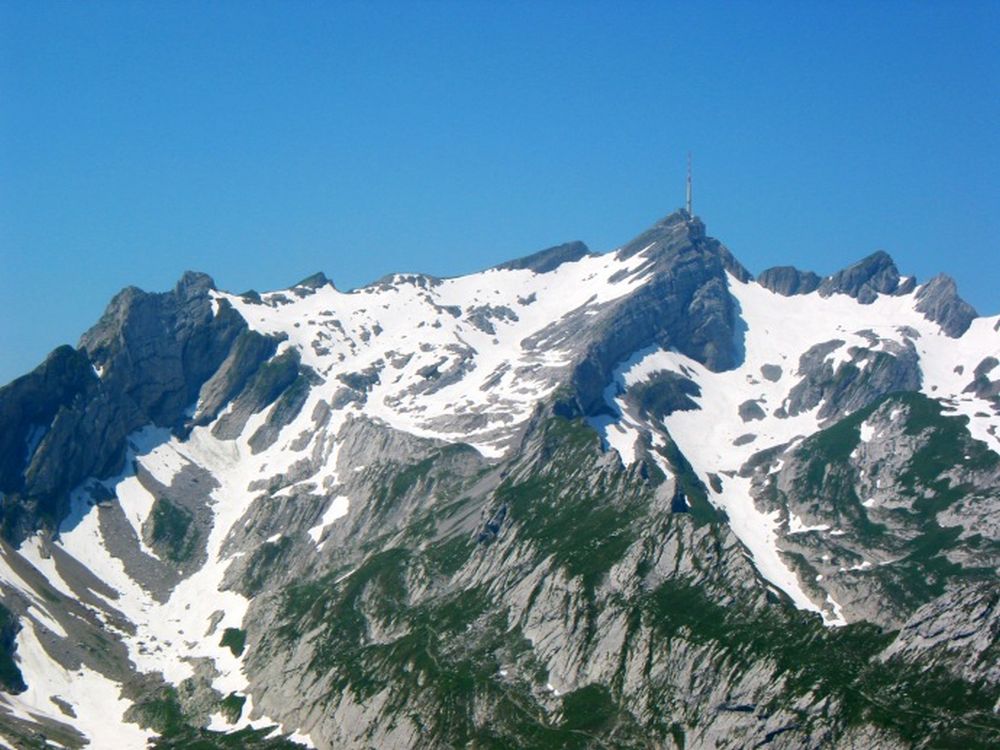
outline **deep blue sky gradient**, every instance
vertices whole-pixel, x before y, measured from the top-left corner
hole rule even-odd
[[[786,262],[827,274],[879,248],[920,279],[948,271],[982,314],[1000,313],[1000,94],[1000,2],[738,3],[401,2],[345,3],[188,2],[0,3],[0,384],[30,369],[59,343],[74,343],[123,285],[165,291],[188,268],[207,271],[226,290],[281,288],[322,269],[344,290],[396,270],[458,275],[574,238],[604,251],[623,243],[682,203],[685,152],[695,152],[695,211],[753,272]]]

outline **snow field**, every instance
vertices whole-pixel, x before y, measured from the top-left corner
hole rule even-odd
[[[275,307],[250,303],[237,296],[222,294],[256,331],[266,334],[287,334],[289,343],[301,352],[303,362],[328,379],[322,394],[329,399],[342,384],[332,375],[382,367],[378,384],[374,384],[361,411],[397,429],[419,436],[468,443],[488,457],[501,457],[507,448],[505,436],[530,417],[535,404],[557,387],[556,371],[570,363],[570,352],[555,348],[526,348],[524,341],[574,311],[594,309],[628,293],[648,280],[645,275],[634,273],[647,261],[641,253],[624,261],[610,253],[563,264],[549,273],[539,274],[529,270],[490,270],[457,278],[436,280],[417,275],[396,274],[389,286],[377,284],[344,294],[328,285],[303,298],[285,292],[262,295],[265,301],[274,301],[279,293],[292,301]],[[437,364],[443,373],[461,362],[457,351],[469,354],[468,371],[456,382],[428,393],[419,391],[426,381],[420,370]],[[488,426],[470,433],[441,430],[434,417],[480,412],[490,417]],[[490,318],[491,334],[465,319],[471,312],[487,306],[510,308],[517,320],[505,315]],[[399,368],[392,364],[392,354],[413,355]],[[623,277],[609,281],[617,273]]]

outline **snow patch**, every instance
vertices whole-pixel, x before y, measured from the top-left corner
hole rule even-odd
[[[145,748],[151,733],[125,721],[124,713],[131,704],[120,696],[121,686],[83,665],[71,672],[62,667],[50,658],[36,635],[34,622],[25,619],[17,636],[16,658],[29,689],[23,694],[4,696],[16,716],[30,720],[37,714],[60,722],[69,723],[89,738],[92,746],[98,748],[120,748],[124,750],[138,750]],[[76,714],[76,718],[69,719],[59,711],[50,700],[54,695],[69,704]]]
[[[320,540],[327,528],[337,520],[347,515],[350,505],[349,497],[341,495],[332,499],[328,507],[317,525],[308,530],[308,534],[316,544],[320,544]]]
[[[788,517],[787,532],[788,535],[800,534],[812,531],[828,531],[831,527],[827,524],[820,524],[813,526],[808,526],[795,514],[790,512]]]
[[[860,440],[863,444],[868,442],[875,436],[875,427],[866,421],[860,425],[859,432]]]
[[[831,616],[824,612],[824,618],[825,624],[835,627],[839,627],[846,626],[848,623],[843,614],[841,605],[834,600],[831,594],[826,593],[826,602],[833,611],[833,615]]]

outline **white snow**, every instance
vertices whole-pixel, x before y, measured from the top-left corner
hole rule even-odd
[[[37,603],[33,603],[28,607],[27,615],[37,621],[44,627],[56,635],[62,638],[68,637],[68,634],[62,626],[51,616],[45,608]]]
[[[150,733],[124,721],[123,715],[130,703],[120,697],[120,686],[85,666],[71,672],[60,666],[47,655],[35,632],[35,624],[25,619],[16,639],[16,659],[28,685],[28,690],[20,695],[4,697],[16,716],[30,720],[33,715],[46,717],[69,724],[86,735],[95,748],[145,748]],[[73,706],[76,718],[66,717],[50,699],[53,695]]]
[[[29,581],[15,571],[7,557],[17,555],[12,549],[3,544],[2,554],[0,554],[0,580],[18,589],[28,601],[27,616],[51,632],[61,637],[66,637],[67,633],[48,609],[54,605],[40,594]]]
[[[791,535],[804,533],[812,531],[828,531],[831,527],[827,524],[819,524],[812,526],[805,525],[798,516],[793,513],[789,513],[787,528],[787,534]]]
[[[826,597],[826,603],[833,612],[832,617],[824,610],[824,619],[827,625],[834,626],[843,626],[848,624],[843,615],[842,608],[833,598],[831,594],[827,592]]]
[[[190,462],[176,448],[169,430],[150,426],[132,434],[129,438],[130,447],[135,455],[142,455],[142,466],[161,484],[169,488],[176,474]]]
[[[588,418],[588,423],[600,434],[605,445],[618,453],[625,467],[631,464],[636,460],[636,442],[639,437],[639,430],[624,417],[618,420],[608,416],[601,416],[594,418]]]
[[[859,432],[860,436],[860,440],[863,444],[869,442],[875,435],[875,427],[866,420],[860,426]]]
[[[57,544],[121,594],[112,604],[136,625],[136,633],[118,633],[129,649],[129,656],[141,672],[159,671],[174,685],[193,674],[191,658],[211,657],[219,673],[212,685],[224,695],[248,687],[240,659],[219,644],[225,628],[241,628],[248,601],[235,592],[218,590],[230,559],[220,556],[221,543],[253,497],[246,490],[266,462],[278,467],[295,459],[276,454],[252,456],[244,441],[217,441],[207,428],[196,428],[185,443],[171,437],[162,442],[133,435],[134,458],[166,484],[188,461],[209,470],[221,486],[212,492],[211,507],[216,520],[208,539],[209,560],[204,567],[179,583],[165,603],[157,602],[127,575],[121,562],[106,550],[99,523],[99,509],[89,507],[86,492],[75,492],[72,501],[78,521],[72,528],[64,528]],[[145,748],[146,734],[118,719],[107,721],[116,704],[123,710],[127,703],[109,698],[99,675],[91,672],[71,675],[33,651],[29,640],[23,654],[37,654],[25,663],[25,679],[72,702],[80,718],[72,723],[89,735],[96,747]],[[132,475],[118,480],[115,489],[126,515],[137,531],[153,500]],[[25,543],[24,554],[62,593],[71,593],[51,562],[38,553],[38,541]],[[11,569],[0,560],[0,575],[7,581],[18,580]],[[29,613],[51,630],[57,624],[42,616],[33,606]],[[212,636],[206,636],[214,612],[224,613]],[[76,697],[74,685],[83,693],[93,686],[93,702]],[[277,723],[264,716],[254,725],[265,726]],[[33,705],[38,696],[23,698],[25,705]]]
[[[874,567],[870,561],[865,560],[859,564],[849,567],[843,567],[839,568],[839,572],[844,572],[863,571]]]
[[[315,543],[319,544],[321,538],[327,527],[339,519],[347,515],[350,504],[349,498],[342,495],[332,499],[328,507],[317,525],[309,529],[308,533]]]
[[[554,391],[561,373],[570,362],[572,341],[533,346],[529,339],[568,315],[598,311],[602,305],[624,295],[647,281],[638,271],[647,261],[642,252],[624,261],[613,252],[563,264],[549,273],[494,269],[462,277],[440,280],[398,273],[390,286],[375,285],[345,294],[328,285],[301,299],[285,292],[291,304],[271,306],[250,303],[241,297],[222,294],[256,331],[288,334],[288,344],[300,352],[303,362],[323,374],[361,372],[371,367],[382,367],[383,375],[368,394],[363,413],[411,434],[469,443],[488,457],[499,457],[508,449],[507,440],[531,414],[536,402]],[[441,373],[460,365],[465,354],[467,372],[455,382],[432,392],[421,391],[428,382],[422,371],[436,365]],[[438,416],[486,414],[486,426],[457,432],[441,429]],[[473,310],[488,305],[507,308],[515,314],[490,318],[493,334],[478,327],[469,319]],[[329,399],[342,384],[331,375],[322,396]],[[392,354],[412,355],[404,362]],[[264,301],[275,300],[275,294],[265,294]],[[294,325],[305,320],[317,325]]]
[[[964,392],[965,387],[972,381],[974,368],[988,356],[1000,358],[1000,330],[996,329],[1000,322],[1000,316],[974,319],[970,327],[961,338],[954,339],[939,333],[932,335],[923,334],[917,344],[924,378],[922,388],[925,395],[942,400],[955,399],[953,406],[945,408],[945,413],[961,414],[969,418],[968,428],[973,437],[985,443],[995,452],[1000,453],[1000,436],[989,432],[990,427],[995,427],[997,422],[989,402]],[[956,372],[958,367],[962,367],[963,375]]]
[[[51,557],[43,557],[41,551],[42,541],[40,537],[36,535],[26,540],[18,551],[20,555],[42,574],[45,578],[47,583],[59,592],[68,597],[75,598],[75,594],[59,573]]]
[[[150,513],[154,502],[154,497],[146,490],[135,476],[127,476],[119,481],[116,487],[116,494],[120,505],[127,519],[134,530],[138,538],[141,549],[147,554],[153,557],[158,557],[154,550],[145,543],[142,527]]]
[[[826,613],[811,600],[802,588],[796,576],[780,557],[777,530],[780,518],[779,509],[767,514],[759,511],[750,496],[750,479],[737,476],[726,479],[723,494],[714,496],[729,518],[730,527],[751,553],[754,564],[762,576],[785,592],[799,608],[820,613],[828,624],[832,624]]]

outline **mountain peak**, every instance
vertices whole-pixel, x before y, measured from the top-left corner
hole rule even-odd
[[[204,292],[217,290],[214,280],[206,273],[188,270],[182,276],[175,286],[175,291],[178,296],[185,299],[192,298]]]
[[[587,245],[579,241],[573,241],[545,249],[524,257],[500,264],[494,267],[500,270],[515,270],[528,269],[538,273],[546,273],[553,270],[564,263],[577,261],[591,254]]]
[[[629,258],[656,245],[656,255],[665,252],[675,252],[705,238],[705,226],[699,219],[691,217],[683,208],[662,218],[619,250],[619,257],[623,259]]]
[[[760,274],[757,280],[760,285],[771,291],[784,296],[791,296],[799,294],[807,294],[814,291],[819,287],[821,280],[818,275],[810,271],[803,271],[793,266],[776,266],[767,269]]]
[[[618,250],[618,258],[627,259],[641,252],[646,252],[647,256],[653,258],[669,258],[692,249],[711,255],[718,256],[726,270],[741,281],[748,281],[753,277],[748,271],[721,242],[706,235],[705,225],[698,216],[693,216],[684,209],[679,209],[658,221],[644,232]]]
[[[300,287],[304,287],[312,289],[318,289],[327,285],[334,286],[332,281],[321,271],[319,271],[303,279],[293,286]]]
[[[655,226],[671,226],[679,224],[693,224],[704,228],[703,222],[696,216],[690,213],[684,208],[679,208],[669,214],[656,222]]]
[[[940,324],[942,328],[949,336],[960,337],[969,327],[973,319],[979,316],[976,310],[959,296],[956,283],[951,277],[945,274],[938,274],[919,289],[916,296],[918,301],[915,308],[927,318]]]
[[[855,298],[862,304],[871,304],[879,294],[894,294],[900,289],[900,275],[894,261],[888,253],[880,250],[875,252],[850,266],[824,279],[819,286],[820,295],[825,297],[837,293],[843,293]]]

